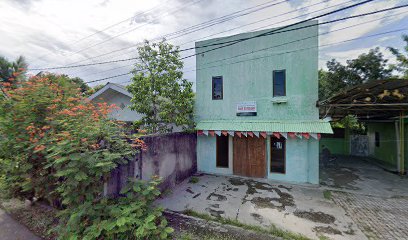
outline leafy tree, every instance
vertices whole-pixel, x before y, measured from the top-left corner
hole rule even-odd
[[[62,209],[60,216],[60,227],[57,229],[60,239],[164,239],[172,232],[162,214],[162,209],[155,207],[152,202],[160,193],[157,189],[158,179],[148,182],[137,181],[129,185],[130,189],[123,192],[124,196],[116,200],[102,195],[103,184],[113,169],[132,158],[136,152],[145,149],[143,141],[124,134],[119,123],[113,121],[108,118],[108,113],[115,106],[109,106],[105,103],[93,104],[86,100],[77,84],[65,76],[42,74],[17,83],[14,88],[2,82],[4,92],[7,96],[0,104],[0,186],[8,186],[9,195],[31,199],[36,198],[44,200]]]
[[[372,81],[390,78],[392,70],[387,67],[387,60],[380,51],[379,48],[375,48],[366,53],[359,55],[356,59],[348,60],[347,61],[345,66],[334,59],[327,62],[328,71],[320,70],[319,73],[319,99],[322,100],[326,99],[338,93],[345,88]]]
[[[86,96],[89,96],[93,94],[103,88],[105,85],[101,84],[97,85],[88,89],[85,93]]]
[[[171,131],[173,126],[181,126],[185,129],[193,126],[193,102],[194,94],[192,90],[192,83],[183,78],[183,63],[180,59],[179,48],[172,45],[164,41],[157,43],[152,43],[145,41],[144,45],[138,48],[140,63],[136,64],[133,73],[132,83],[128,86],[128,90],[133,94],[131,109],[143,114],[143,118],[136,123],[152,133]]]
[[[10,83],[17,82],[14,80],[21,80],[25,79],[25,73],[28,65],[27,64],[24,57],[22,56],[18,57],[15,62],[11,62],[9,61],[5,58],[1,56],[0,57],[0,82],[6,82]]]
[[[408,78],[408,35],[403,35],[402,38],[404,40],[405,44],[404,50],[406,54],[405,56],[400,50],[399,50],[395,48],[391,47],[388,48],[391,52],[397,59],[398,63],[396,64],[392,64],[391,67],[392,69],[397,71],[403,74],[404,78]]]
[[[63,78],[73,83],[77,86],[76,87],[80,88],[80,92],[85,95],[86,95],[87,91],[88,91],[91,89],[81,78],[77,77],[69,77],[68,75],[64,74],[59,74],[47,72],[41,72],[36,75],[39,77],[43,77],[56,79],[57,78]]]

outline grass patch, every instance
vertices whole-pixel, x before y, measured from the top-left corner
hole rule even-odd
[[[324,198],[328,200],[331,200],[332,199],[332,195],[331,191],[327,190],[324,190],[323,193]]]
[[[208,214],[202,213],[197,212],[190,209],[188,209],[182,212],[186,215],[187,215],[203,219],[209,221],[214,221],[223,224],[231,225],[234,226],[259,233],[268,234],[288,240],[310,240],[307,237],[300,234],[295,233],[284,230],[281,229],[273,225],[270,226],[269,229],[254,225],[250,225],[242,223],[237,220],[228,218],[216,217],[214,217]]]
[[[194,176],[190,178],[189,182],[195,184],[199,182],[199,178]]]

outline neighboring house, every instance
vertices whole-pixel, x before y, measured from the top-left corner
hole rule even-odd
[[[348,115],[355,115],[361,122],[365,122],[367,129],[367,135],[345,136],[344,141],[345,151],[338,153],[351,155],[370,156],[367,160],[380,165],[388,170],[405,174],[408,168],[408,154],[405,153],[408,148],[408,128],[407,124],[408,102],[408,79],[392,79],[388,80],[377,80],[358,85],[345,90],[330,98],[319,103],[322,116],[330,116],[334,119],[341,119]],[[327,144],[334,152],[336,146]],[[328,143],[330,141],[325,138],[324,142]],[[341,142],[341,137],[336,141]]]
[[[196,119],[198,132],[197,149],[197,169],[202,172],[253,177],[295,182],[307,182],[317,184],[319,180],[319,139],[321,133],[333,133],[330,124],[319,119],[319,113],[316,104],[318,97],[318,38],[318,26],[312,26],[307,28],[290,31],[286,28],[279,33],[255,37],[272,30],[266,30],[207,40],[196,43],[196,65],[197,69],[196,82]],[[222,42],[230,43],[240,39],[248,39],[236,44],[220,48]],[[312,21],[291,28],[296,28],[317,23]]]
[[[131,110],[129,107],[131,103],[132,94],[126,90],[126,87],[118,84],[112,83],[107,83],[105,86],[90,96],[88,99],[93,102],[105,102],[109,104],[115,104],[118,108],[110,113],[110,117],[116,120],[127,122],[133,122],[140,119],[143,115]]]

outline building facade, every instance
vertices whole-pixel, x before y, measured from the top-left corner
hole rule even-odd
[[[294,182],[305,182],[317,184],[319,180],[319,139],[321,133],[333,133],[330,124],[320,120],[316,102],[318,98],[318,28],[315,20],[304,24],[282,29],[271,29],[196,42],[196,119],[198,132],[197,149],[197,157],[198,171],[209,173],[236,175]]]

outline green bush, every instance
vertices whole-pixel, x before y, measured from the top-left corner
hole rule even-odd
[[[87,202],[75,208],[64,211],[63,215],[68,216],[66,220],[66,225],[61,225],[60,232],[61,230],[60,238],[63,239],[148,239],[167,239],[174,229],[167,227],[167,221],[162,214],[162,209],[153,206],[153,201],[161,194],[157,187],[160,181],[156,178],[149,182],[139,180],[131,182],[121,193],[123,196],[116,199],[103,198],[93,202]]]

